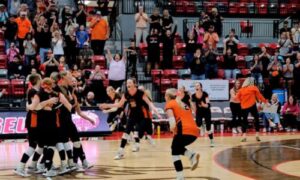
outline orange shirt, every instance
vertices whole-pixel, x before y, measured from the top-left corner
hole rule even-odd
[[[16,18],[15,22],[17,23],[18,27],[18,32],[17,34],[18,38],[23,39],[25,38],[26,34],[30,32],[32,26],[30,20],[27,18],[26,17],[23,21],[19,16],[18,18]]]
[[[189,109],[187,105],[185,109],[184,109],[175,101],[177,100],[172,100],[167,103],[166,104],[165,109],[168,110],[170,110],[169,109],[173,111],[174,117],[176,121],[176,127],[175,134],[192,135],[197,137],[199,134],[199,130],[193,117],[191,109]]]
[[[267,101],[260,92],[258,88],[255,86],[247,86],[249,87],[244,87],[239,90],[236,97],[241,103],[241,107],[242,109],[246,109],[251,107],[256,104],[257,99],[258,100],[263,102],[266,103]]]
[[[108,33],[109,29],[108,24],[106,20],[101,18],[99,22],[98,23],[96,19],[93,19],[91,22],[92,31],[91,29],[91,40],[106,40],[107,38]]]
[[[210,34],[208,31],[207,33],[205,33],[204,37],[204,41],[207,45],[208,46],[210,44],[212,44],[213,48],[216,48],[217,46],[217,44],[219,40],[218,34],[214,32],[215,33]]]

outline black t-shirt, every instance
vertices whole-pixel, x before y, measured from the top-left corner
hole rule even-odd
[[[5,29],[4,35],[5,39],[10,40],[10,41],[14,40],[15,37],[18,31],[18,27],[17,23],[8,21],[5,25],[6,31]]]
[[[280,30],[280,34],[282,34],[284,32],[291,32],[291,28],[281,28]]]
[[[38,91],[36,89],[32,88],[28,90],[27,95],[27,101],[29,105],[32,103],[32,99],[37,93],[38,95]],[[29,128],[31,123],[31,115],[32,113],[36,113],[36,111],[30,111],[30,109],[27,113],[26,117],[25,126],[27,128]]]
[[[270,62],[270,59],[268,57],[264,56],[263,55],[260,59],[260,61],[262,64],[262,69],[263,67],[262,73],[263,77],[268,77],[269,73],[269,71],[267,69]]]
[[[151,23],[150,25],[150,29],[155,28],[159,30],[160,30],[161,24],[160,26],[160,19],[161,19],[160,15],[157,16],[151,15],[150,18],[152,22],[155,21],[157,21],[158,19],[159,22]]]
[[[224,55],[224,69],[235,69],[237,68],[237,64],[235,59],[236,57],[232,55]]]
[[[211,65],[217,64],[217,55],[211,52],[206,56],[206,62]]]
[[[171,25],[169,24],[173,24],[173,19],[170,15],[169,17],[162,17],[162,26],[165,27]],[[166,29],[170,29],[172,28],[168,28]]]
[[[192,97],[192,103],[193,101],[196,105],[197,112],[195,113],[199,113],[205,111],[210,111],[210,104],[208,104],[208,108],[200,107],[198,106],[201,105],[202,102],[206,103],[206,98],[208,98],[208,95],[204,90],[201,98],[196,97],[196,94],[193,94]]]
[[[134,119],[139,120],[142,118],[143,118],[142,105],[143,107],[144,99],[143,101],[144,92],[140,90],[136,90],[138,91],[133,95],[130,95],[127,91],[125,94],[125,99],[127,100],[130,113],[129,112],[129,117]]]
[[[190,100],[190,96],[186,90],[184,93],[184,97],[180,100],[190,108],[191,107]]]
[[[139,50],[139,48],[137,47],[130,47],[127,49],[132,50],[136,52],[129,51],[128,54],[128,59],[131,60],[136,60],[137,58],[137,53]]]
[[[226,46],[228,50],[229,47],[232,51],[232,54],[237,54],[237,43],[233,42],[235,41],[230,41],[230,40],[226,42]]]
[[[16,74],[20,75],[24,75],[24,74],[26,70],[25,66],[24,65],[19,63],[11,62],[9,68],[9,74],[12,75]]]
[[[35,34],[35,38],[36,42],[40,48],[51,48],[52,35],[50,31],[48,29],[48,32],[46,32],[43,30],[40,32],[36,32]]]
[[[198,46],[196,41],[194,40],[188,40],[186,44],[186,53],[194,53],[197,47]]]
[[[47,65],[45,69],[45,77],[50,77],[51,73],[54,72],[59,72],[58,67],[59,66],[53,65]]]
[[[191,73],[192,74],[197,75],[201,75],[205,73],[205,63],[203,58],[202,57],[198,58],[199,57],[194,57],[193,60],[190,65]]]
[[[160,49],[159,45],[160,43],[160,37],[158,35],[154,34],[155,35],[150,35],[147,37],[148,51],[148,52],[155,51],[159,51]]]
[[[86,18],[87,18],[86,14],[82,11],[77,17],[76,15],[76,21],[79,26],[82,25],[86,26]],[[80,12],[80,11],[79,9],[75,14],[78,15],[76,14]]]

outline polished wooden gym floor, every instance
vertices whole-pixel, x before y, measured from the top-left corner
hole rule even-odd
[[[262,142],[257,143],[254,136],[248,136],[248,143],[240,143],[240,136],[232,136],[231,134],[226,136],[219,136],[215,138],[215,148],[210,148],[208,137],[201,137],[188,148],[195,150],[201,154],[199,166],[195,171],[189,171],[189,161],[184,157],[182,157],[186,179],[191,179],[200,180],[204,179],[211,180],[241,180],[248,179],[275,180],[300,179],[300,134],[285,133],[281,134],[273,134],[265,134],[261,136]],[[127,145],[125,158],[121,160],[112,160],[119,146],[120,140],[106,140],[84,141],[83,143],[87,158],[95,166],[84,173],[73,173],[68,175],[52,178],[57,180],[68,179],[97,179],[120,180],[170,180],[175,179],[175,174],[170,153],[171,138],[156,138],[156,145],[153,147],[142,139],[140,152],[131,152],[131,146]],[[30,179],[45,179],[41,176],[32,176],[28,178],[22,178],[13,174],[13,170],[18,162],[22,153],[27,147],[27,143],[5,142],[0,143],[0,180],[21,179],[25,180]],[[56,153],[55,161],[56,167],[58,162]]]

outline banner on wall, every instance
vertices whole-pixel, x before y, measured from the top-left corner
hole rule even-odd
[[[190,92],[190,93],[194,93],[195,91],[195,86],[194,86],[196,82],[200,82],[202,84],[204,92],[205,90],[209,95],[210,100],[218,100],[225,101],[229,100],[229,81],[227,80],[178,80],[178,88],[184,86],[186,90]]]
[[[86,110],[88,111],[83,111],[87,116],[95,120],[95,124],[94,125],[92,124],[88,121],[80,117],[79,115],[75,114],[72,115],[72,119],[76,126],[79,132],[82,133],[88,134],[89,133],[93,134],[94,133],[98,134],[110,132],[109,127],[106,121],[107,119],[107,114],[103,113],[101,112],[103,111],[95,110]],[[5,112],[0,112],[0,136],[7,135],[20,135],[24,134],[25,135],[27,134],[27,130],[25,127],[25,121],[26,113],[25,111],[17,112],[11,111],[7,111]]]

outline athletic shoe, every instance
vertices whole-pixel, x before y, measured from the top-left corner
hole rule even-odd
[[[82,168],[85,170],[89,169],[93,167],[94,166],[86,161],[88,160],[84,160],[82,163]]]
[[[246,142],[247,140],[247,138],[242,138],[241,142]]]
[[[210,147],[214,147],[215,145],[214,146],[214,141],[212,140],[210,140]]]
[[[51,168],[48,172],[48,169],[44,174],[43,172],[43,176],[48,177],[53,177],[59,175],[56,173],[58,172],[52,169]]]
[[[136,143],[135,143],[132,148],[132,152],[139,152],[140,149],[138,144]]]
[[[30,174],[36,174],[37,170],[38,171],[37,167],[28,166],[30,167],[27,168],[27,172]]]
[[[256,141],[260,142],[261,140],[257,135],[256,140]]]
[[[242,133],[242,128],[239,126],[237,129],[238,133]]]
[[[185,180],[184,176],[178,176],[177,174],[176,180]]]
[[[267,129],[265,128],[263,128],[263,133],[266,133],[267,131]]]
[[[26,173],[25,169],[21,168],[16,168],[14,171],[14,173],[20,176],[25,177],[29,177],[30,175]]]
[[[76,173],[77,172],[81,173],[79,172],[85,172],[85,170],[78,164],[75,165],[76,169]]]
[[[270,127],[276,127],[276,124],[274,122],[270,121],[269,122]]]
[[[150,145],[155,146],[155,141],[151,138],[147,137],[147,140]]]
[[[117,122],[115,121],[110,127],[110,129],[112,132],[115,131],[116,125],[117,127]]]
[[[237,134],[238,133],[236,128],[232,128],[232,132],[233,134]]]
[[[194,153],[191,158],[190,160],[191,162],[191,169],[192,171],[196,169],[198,165],[200,156],[198,153]]]
[[[202,124],[200,132],[200,136],[204,136],[205,134],[205,129],[203,125]]]
[[[60,169],[58,173],[59,175],[63,175],[69,172],[70,172],[70,168],[69,170],[67,165],[61,165]]]
[[[295,129],[292,129],[292,132],[297,132],[297,129],[293,128]]]
[[[117,153],[117,154],[114,158],[114,160],[119,160],[123,158],[124,156],[124,152],[119,150]]]
[[[47,172],[46,171],[45,165],[43,164],[39,164],[41,163],[37,164],[37,171],[34,173],[39,174]]]

